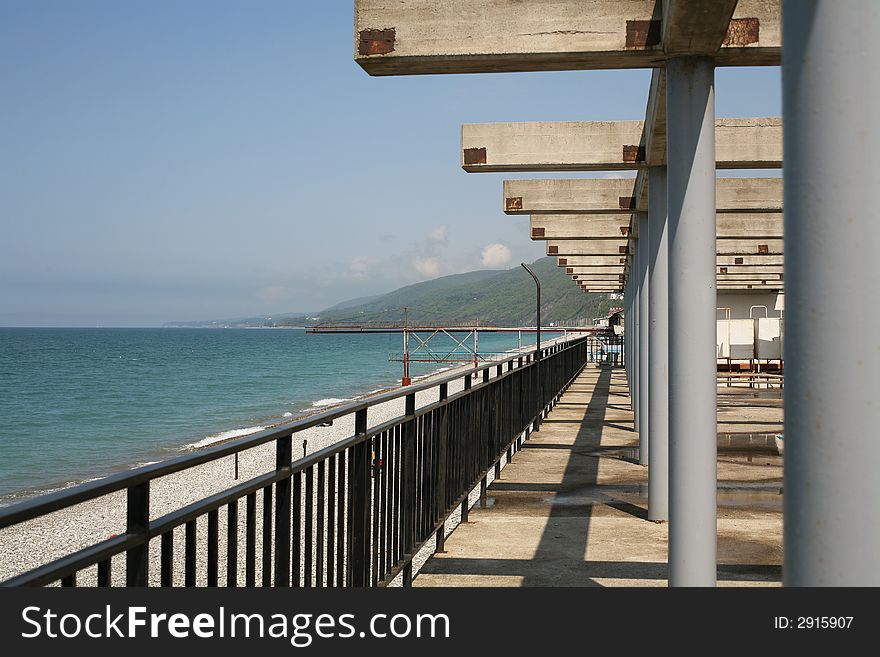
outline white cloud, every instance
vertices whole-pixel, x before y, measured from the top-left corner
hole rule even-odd
[[[447,243],[448,229],[447,225],[443,224],[435,228],[429,232],[428,237],[429,241],[445,245]]]
[[[430,278],[436,277],[440,274],[441,264],[437,258],[431,257],[424,257],[422,258],[414,258],[412,264],[416,271],[423,276]]]
[[[512,255],[510,250],[506,245],[499,243],[493,243],[485,246],[482,251],[481,260],[483,266],[489,268],[498,268],[507,264],[511,261]]]
[[[347,272],[343,276],[343,278],[353,280],[361,280],[367,278],[370,269],[374,263],[370,258],[362,256],[354,257],[349,264]]]

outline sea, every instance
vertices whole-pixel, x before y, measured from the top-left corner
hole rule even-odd
[[[35,493],[53,490],[180,454],[188,450],[257,431],[272,425],[400,384],[402,364],[391,359],[402,355],[401,334],[311,334],[299,329],[45,328],[0,328],[0,505]],[[518,333],[480,333],[478,345],[481,354],[503,353],[520,346]],[[412,363],[410,375],[417,377],[453,367],[453,363]],[[448,337],[440,335],[431,341],[434,350],[445,353],[454,345]],[[522,345],[534,344],[534,334],[521,334]]]

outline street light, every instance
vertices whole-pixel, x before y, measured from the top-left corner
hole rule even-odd
[[[536,285],[536,334],[537,338],[536,347],[537,347],[536,360],[541,360],[541,354],[541,288],[539,280],[532,269],[526,263],[521,263],[521,265],[531,276],[534,280]]]

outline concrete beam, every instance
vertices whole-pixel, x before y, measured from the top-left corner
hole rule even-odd
[[[757,290],[770,291],[784,291],[784,284],[772,284],[768,282],[767,284],[752,284],[730,283],[719,283],[716,284],[718,291],[723,291],[727,292],[734,291]]]
[[[783,281],[783,274],[769,272],[737,273],[716,273],[716,280],[721,281]]]
[[[781,264],[779,265],[716,265],[716,272],[719,274],[732,273],[755,274],[768,274],[772,273],[781,275],[784,274],[784,268]]]
[[[716,267],[726,267],[743,265],[750,266],[783,266],[783,256],[779,254],[767,255],[741,255],[737,256],[731,255],[716,255]]]
[[[654,0],[555,0],[551,2],[524,3],[520,0],[355,0],[354,59],[370,76],[634,68],[650,68],[661,65],[664,59],[661,13]],[[718,66],[778,65],[780,61],[779,3],[765,0],[740,0],[729,34],[715,57]]]
[[[546,255],[571,256],[598,255],[608,256],[619,255],[626,256],[628,247],[626,240],[599,239],[595,240],[569,240],[547,241]]]
[[[626,263],[626,256],[567,256],[565,257],[559,257],[557,262],[559,266],[578,265],[603,266],[624,267]]]
[[[574,214],[555,215],[545,214],[530,216],[530,236],[532,240],[611,239],[621,239],[629,235],[630,223],[628,215]],[[753,238],[783,239],[783,219],[781,213],[742,214],[738,213],[720,213],[717,215],[716,234],[718,239]]]
[[[463,124],[461,128],[461,166],[467,172],[591,171],[636,170],[647,166],[645,147],[641,145],[643,121],[587,121],[583,122],[548,122]],[[780,168],[782,164],[782,120],[776,117],[761,118],[717,119],[716,124],[716,167],[720,169],[737,168]]]
[[[503,185],[503,211],[509,215],[540,214],[623,214],[628,216],[633,210],[647,211],[646,201],[641,206],[633,195],[634,179],[614,179],[585,178],[581,179],[556,179],[504,180]],[[781,212],[783,189],[782,178],[718,178],[716,182],[716,208],[719,213],[740,212],[744,213]]]
[[[614,239],[599,239],[581,240],[573,239],[571,240],[547,240],[547,255],[554,255],[562,257],[588,255],[603,255],[607,256],[617,254],[625,256],[630,251],[626,240]],[[781,259],[783,252],[783,239],[763,238],[749,239],[731,238],[731,239],[716,239],[716,254],[721,256],[744,257],[767,255],[778,255]]]
[[[576,265],[573,267],[563,267],[566,274],[588,274],[592,273],[597,274],[612,274],[616,276],[625,273],[626,269],[622,265],[619,267],[615,267],[604,265]]]

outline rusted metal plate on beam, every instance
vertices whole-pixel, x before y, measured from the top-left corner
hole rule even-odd
[[[367,29],[359,31],[358,52],[361,55],[384,55],[394,51],[395,37],[395,28],[389,28],[387,29]]]
[[[463,161],[465,165],[481,165],[486,164],[487,158],[486,147],[473,147],[463,149]]]
[[[756,44],[760,41],[760,19],[753,17],[748,18],[735,18],[730,21],[728,28],[722,43],[722,47],[729,46],[746,46]]]
[[[627,49],[641,49],[652,48],[661,44],[662,32],[662,24],[660,20],[628,20],[626,23],[626,36],[625,45]]]
[[[523,199],[520,195],[519,197],[507,197],[505,200],[505,211],[509,213],[515,212],[521,210],[523,206]]]

